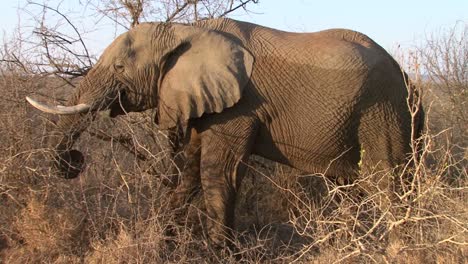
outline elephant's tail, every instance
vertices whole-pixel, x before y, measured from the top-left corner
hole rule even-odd
[[[422,150],[422,142],[421,137],[423,134],[425,119],[425,113],[423,108],[422,99],[422,90],[409,79],[407,73],[403,73],[408,91],[408,104],[412,118],[412,141],[414,145],[415,143],[417,147],[416,149],[418,152]]]

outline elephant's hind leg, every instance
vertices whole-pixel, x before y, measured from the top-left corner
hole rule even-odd
[[[375,193],[377,192],[382,194],[380,203],[384,208],[389,206],[396,199],[395,188],[399,182],[396,179],[400,172],[399,168],[404,165],[411,150],[410,144],[411,142],[411,131],[405,127],[410,127],[409,113],[408,117],[398,111],[391,107],[386,107],[384,111],[375,111],[373,115],[368,115],[360,129],[360,133],[359,138],[361,151],[361,173],[370,178],[369,180],[370,192]]]

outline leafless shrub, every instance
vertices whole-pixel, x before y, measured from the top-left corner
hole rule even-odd
[[[252,206],[259,205],[276,215],[276,219],[271,218],[259,225],[273,234],[256,238],[264,247],[276,240],[276,253],[281,255],[268,255],[273,259],[278,256],[282,261],[292,262],[335,263],[416,263],[433,262],[456,263],[463,262],[468,254],[466,250],[468,233],[468,213],[466,205],[468,177],[466,170],[459,172],[459,181],[455,183],[446,181],[445,176],[449,167],[458,166],[449,148],[436,148],[435,142],[448,131],[432,135],[426,134],[419,139],[424,142],[415,142],[415,156],[419,161],[410,161],[405,169],[399,172],[386,172],[401,189],[383,189],[375,182],[372,174],[364,175],[351,184],[341,185],[321,174],[309,175],[299,175],[292,170],[284,174],[284,168],[274,173],[253,168],[258,179],[260,188],[268,189],[262,194],[254,194],[270,201],[261,204],[258,200],[245,198],[257,202]],[[284,221],[285,215],[290,229],[285,239],[280,239],[278,229],[270,223],[276,221]],[[436,155],[439,161],[434,167],[427,167],[426,161]],[[281,246],[293,251],[288,254],[280,250]],[[381,201],[392,201],[389,206]],[[412,176],[408,182],[408,173]],[[370,193],[369,186],[373,189]]]
[[[438,133],[443,130],[447,129],[445,136],[440,138],[437,142],[439,147],[449,148],[454,157],[450,157],[454,162],[458,162],[467,157],[468,124],[467,103],[468,97],[467,93],[468,87],[468,46],[467,42],[468,36],[468,27],[466,23],[459,22],[452,28],[429,36],[426,45],[418,50],[423,71],[427,74],[428,80],[426,89],[427,91],[427,101],[434,118],[428,127],[434,133]],[[458,165],[467,166],[466,162],[463,162]]]
[[[443,116],[439,122],[444,122],[439,126],[448,128],[453,126],[452,137],[452,142],[465,145],[461,147],[466,147],[466,142],[468,135],[468,115],[467,111],[468,87],[468,24],[460,22],[453,28],[438,34],[429,36],[425,46],[420,51],[423,69],[426,73],[431,82],[429,89],[433,100],[437,100],[440,108],[436,113]]]
[[[247,6],[259,2],[255,0],[205,0],[201,1],[171,0],[152,1],[146,0],[86,0],[74,4],[72,8],[81,7],[81,10],[67,11],[71,7],[62,1],[49,1],[42,3],[32,0],[28,0],[26,5],[23,9],[23,13],[29,15],[30,20],[22,20],[25,25],[20,25],[12,42],[5,43],[1,60],[3,69],[9,69],[14,68],[28,74],[52,75],[67,81],[72,85],[71,79],[85,75],[94,64],[98,56],[89,47],[88,35],[104,30],[109,30],[106,26],[109,22],[114,24],[115,34],[120,33],[142,22],[152,21],[181,22],[191,22],[199,20],[226,16],[240,9],[248,12]],[[97,23],[89,24],[85,21],[98,17]],[[32,32],[28,29],[32,27]]]
[[[163,0],[159,1],[137,0],[115,0],[89,1],[87,2],[94,6],[104,16],[109,18],[116,23],[126,28],[135,26],[143,21],[150,21],[159,20],[168,22],[172,21],[185,22],[191,22],[200,20],[226,16],[231,13],[239,9],[243,9],[248,12],[247,6],[250,4],[257,4],[258,0]]]
[[[245,179],[237,205],[237,228],[234,242],[238,251],[214,252],[207,241],[203,223],[203,206],[199,200],[191,206],[184,226],[176,226],[168,205],[171,192],[160,180],[173,175],[166,138],[155,127],[150,113],[131,115],[113,120],[103,117],[93,124],[77,143],[89,161],[81,177],[67,181],[56,178],[44,161],[46,135],[53,125],[53,117],[37,113],[26,106],[23,97],[32,92],[54,97],[59,100],[72,89],[73,77],[85,73],[88,57],[93,64],[93,55],[80,57],[85,63],[80,64],[77,57],[67,52],[68,45],[59,38],[81,42],[79,38],[71,38],[48,28],[35,47],[43,57],[36,57],[24,51],[24,42],[12,41],[3,46],[0,86],[1,98],[0,159],[0,259],[6,263],[53,262],[79,263],[86,262],[120,263],[124,262],[165,263],[210,262],[347,263],[412,263],[431,262],[462,263],[467,257],[467,179],[465,145],[462,135],[461,117],[445,118],[448,114],[464,110],[465,101],[442,101],[447,107],[437,107],[436,89],[445,89],[450,83],[450,91],[455,91],[453,83],[463,77],[452,78],[453,67],[435,76],[422,68],[424,59],[415,52],[412,58],[413,82],[424,91],[427,112],[426,133],[414,146],[413,163],[402,172],[385,172],[397,182],[402,182],[400,190],[384,190],[373,182],[373,174],[364,175],[355,182],[345,185],[330,180],[322,174],[308,175],[256,158],[251,165],[250,176]],[[103,1],[99,10],[128,27],[156,16],[168,18],[186,4],[173,18],[183,21],[204,3],[215,3],[206,1],[166,1],[175,8],[162,14],[147,8],[148,1],[119,1]],[[438,54],[438,61],[452,54],[466,55],[466,44],[458,53]],[[169,236],[165,231],[175,227],[175,235]],[[466,83],[459,92],[452,94],[459,100]],[[363,185],[374,190],[363,195]],[[45,41],[49,47],[50,59],[44,49]],[[56,12],[41,5],[42,10]],[[210,11],[219,15],[226,11]],[[456,174],[456,180],[446,180]],[[392,201],[390,207],[383,200]],[[458,70],[467,69],[457,65]]]

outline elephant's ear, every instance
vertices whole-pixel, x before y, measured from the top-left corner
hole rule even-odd
[[[175,31],[180,40],[179,45],[166,56],[161,66],[161,73],[159,81],[159,113],[158,121],[160,128],[165,129],[179,125],[185,125],[190,118],[200,117],[205,113],[220,113],[224,109],[232,106],[240,100],[244,88],[249,80],[252,71],[253,59],[252,55],[238,43],[216,32],[187,26],[178,25]]]

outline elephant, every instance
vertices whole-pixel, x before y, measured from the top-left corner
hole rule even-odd
[[[220,18],[187,24],[162,22],[143,23],[117,37],[105,50],[95,65],[82,80],[64,106],[51,106],[26,97],[32,105],[43,111],[60,115],[53,144],[59,157],[59,167],[66,170],[67,164],[83,158],[72,146],[98,111],[109,110],[112,118],[126,113],[155,109],[155,121],[162,130],[177,131],[188,163],[174,192],[174,207],[184,207],[195,188],[201,187],[207,215],[206,224],[210,240],[217,244],[224,243],[231,233],[234,223],[234,203],[247,167],[248,157],[253,154],[293,167],[308,173],[325,173],[331,177],[339,175],[352,179],[357,178],[364,167],[371,168],[391,169],[406,163],[412,150],[411,143],[422,127],[422,107],[418,115],[413,116],[408,105],[408,78],[393,57],[365,34],[345,29],[333,29],[310,33],[292,33],[225,18]],[[68,170],[64,177],[73,177]]]

